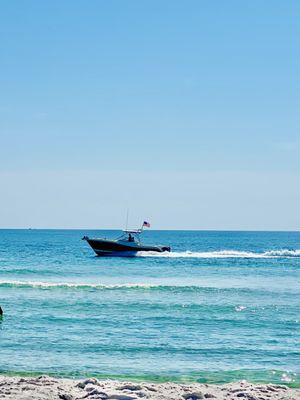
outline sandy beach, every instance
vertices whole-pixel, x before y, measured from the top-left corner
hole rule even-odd
[[[45,376],[31,378],[0,376],[0,399],[45,400],[49,400],[60,399],[64,400],[95,399],[116,399],[120,400],[151,399],[189,400],[208,399],[224,400],[222,399],[235,400],[243,399],[250,400],[295,400],[300,399],[300,391],[297,389],[291,389],[284,385],[266,384],[254,384],[244,381],[222,385],[164,383],[160,384],[147,382],[139,383],[125,382],[110,380],[99,380],[92,378],[81,380],[61,379]]]

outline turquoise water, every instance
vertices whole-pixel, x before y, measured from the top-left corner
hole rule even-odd
[[[108,231],[51,230],[0,230],[0,304],[6,313],[0,324],[0,373],[39,374],[43,373],[73,377],[90,376],[158,380],[173,380],[211,382],[225,382],[244,378],[254,381],[283,382],[293,386],[300,386],[300,232],[261,232],[149,231],[144,234],[145,243],[171,245],[173,252],[167,255],[141,255],[134,258],[96,258],[86,242],[80,240],[83,235],[114,237],[120,232]]]

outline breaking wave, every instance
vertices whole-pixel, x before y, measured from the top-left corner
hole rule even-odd
[[[29,281],[0,281],[0,288],[17,289],[58,290],[67,291],[65,290],[93,291],[152,291],[180,293],[189,293],[193,292],[200,293],[214,293],[227,292],[250,293],[254,291],[257,293],[262,291],[263,295],[267,292],[273,293],[272,288],[255,288],[231,285],[222,287],[210,286],[205,286],[194,284],[188,285],[190,284],[150,284],[138,283],[116,284],[107,285],[103,284],[63,282],[51,282]],[[288,290],[289,294],[291,294],[291,289]]]
[[[112,290],[115,289],[147,289],[151,288],[160,287],[160,285],[142,284],[118,284],[106,285],[102,284],[82,283],[55,282],[49,282],[27,281],[0,281],[0,287],[14,288],[12,287],[21,288],[27,288],[50,289],[83,289],[81,290],[88,289],[98,289],[103,290],[108,289]]]
[[[232,250],[226,250],[206,252],[194,252],[190,251],[180,252],[166,252],[162,253],[152,252],[141,252],[137,253],[137,257],[151,257],[174,258],[281,258],[300,257],[300,249],[295,250],[284,249],[280,250],[272,250],[260,253],[244,251]]]

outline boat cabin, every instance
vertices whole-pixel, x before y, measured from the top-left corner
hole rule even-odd
[[[124,241],[134,243],[140,243],[140,236],[139,236],[142,232],[141,228],[137,230],[124,230],[122,235],[116,240],[120,241]]]

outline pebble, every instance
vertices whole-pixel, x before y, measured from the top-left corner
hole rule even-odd
[[[132,396],[121,394],[112,394],[107,397],[108,399],[123,400],[135,400],[138,398]]]
[[[137,391],[142,390],[142,386],[133,384],[126,384],[118,388],[118,390],[124,390]]]
[[[216,398],[216,396],[210,393],[205,393],[204,396],[205,399],[214,398]]]
[[[69,394],[59,394],[59,398],[62,400],[73,400],[73,396]]]
[[[187,393],[183,395],[183,398],[187,400],[193,400],[204,399],[204,394],[203,396],[202,392],[193,392],[191,393]]]

